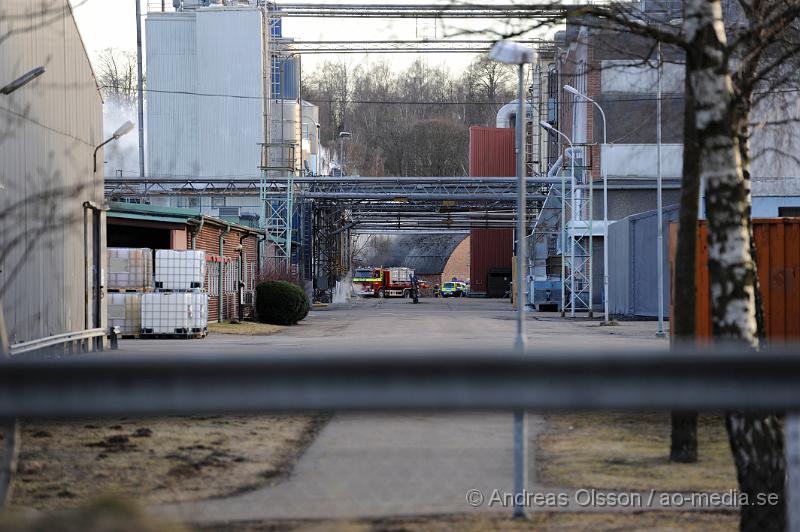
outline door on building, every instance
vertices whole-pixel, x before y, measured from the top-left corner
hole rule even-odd
[[[501,298],[506,297],[510,294],[511,282],[511,269],[490,269],[487,276],[487,298]]]

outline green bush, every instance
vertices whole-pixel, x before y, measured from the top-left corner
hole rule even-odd
[[[284,281],[267,281],[256,285],[256,310],[257,318],[260,322],[281,325],[293,325],[304,319],[308,314],[310,307],[309,300],[304,291],[294,284]]]

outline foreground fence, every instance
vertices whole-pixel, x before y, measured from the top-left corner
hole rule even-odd
[[[500,353],[385,353],[366,356],[338,353],[283,356],[181,356],[150,354],[140,358],[92,355],[49,361],[15,359],[0,361],[0,418],[66,418],[95,416],[308,411],[479,410],[485,409],[533,410],[584,409],[684,409],[709,410],[749,409],[787,412],[785,432],[788,474],[789,530],[800,532],[800,358],[797,348],[785,347],[755,353],[738,347],[716,347],[703,350],[686,348],[673,351],[631,353],[570,351],[526,354]]]

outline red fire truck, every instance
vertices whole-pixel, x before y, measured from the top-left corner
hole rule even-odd
[[[412,281],[414,270],[404,267],[369,267],[367,268],[359,268],[355,271],[352,281],[354,290],[357,295],[377,297],[411,297]]]

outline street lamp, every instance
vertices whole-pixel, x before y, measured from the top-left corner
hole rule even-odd
[[[526,195],[527,190],[524,167],[525,162],[523,137],[525,117],[524,104],[524,64],[533,62],[534,54],[533,49],[516,42],[504,40],[495,43],[489,55],[495,61],[518,66],[518,106],[516,120],[516,146],[518,191],[517,204],[517,261],[515,286],[517,306],[517,336],[514,347],[518,352],[523,353],[527,342],[525,327],[525,306],[526,254],[525,229]],[[527,440],[524,410],[514,410],[514,489],[515,495],[513,517],[518,518],[525,518],[525,505],[522,500],[527,481]]]
[[[604,229],[603,248],[604,252],[603,269],[604,295],[604,318],[607,323],[610,319],[609,308],[609,249],[608,220],[608,189],[607,164],[602,164],[603,182],[603,219]],[[595,106],[600,112],[603,122],[603,143],[607,148],[607,126],[605,113],[600,105],[593,99],[568,84],[564,86],[564,90],[589,102]]]
[[[571,175],[571,193],[574,202],[575,178],[575,157],[574,148],[571,139],[562,132],[545,121],[540,121],[539,125],[550,133],[560,136],[566,140],[570,147]],[[565,178],[562,173],[561,191],[562,203],[561,216],[561,224],[563,233],[566,237],[568,233],[566,226],[565,204],[566,188]],[[561,277],[561,292],[562,316],[564,316],[565,294],[565,274],[564,251],[563,246],[567,244],[565,240],[562,244]],[[570,297],[571,317],[575,317],[574,282],[570,284]],[[570,259],[571,275],[573,275],[574,261],[574,242],[570,236]],[[573,204],[572,214],[574,220],[575,211]],[[576,230],[573,223],[573,231]]]
[[[1,88],[0,89],[0,94],[8,95],[42,75],[46,71],[45,67],[40,66],[24,74],[20,77]]]
[[[315,168],[315,175],[320,177],[321,163],[321,147],[320,134],[321,128],[320,124],[315,122],[316,132],[316,145],[317,143],[316,150],[317,154]]]
[[[96,172],[97,170],[96,155],[100,148],[112,141],[118,140],[121,137],[130,132],[134,129],[134,125],[131,121],[127,121],[122,125],[114,132],[110,138],[105,141],[95,148],[93,156],[93,171]]]
[[[343,131],[339,133],[340,145],[340,162],[342,175],[344,175],[345,169],[345,158],[343,144],[344,146],[344,139],[348,139],[352,136],[351,132]]]
[[[517,207],[517,271],[515,288],[517,305],[517,336],[515,344],[516,349],[524,351],[527,340],[525,330],[525,298],[524,281],[526,277],[526,260],[525,238],[526,186],[524,166],[524,140],[523,142],[525,116],[524,105],[524,65],[533,62],[534,54],[532,48],[513,41],[504,40],[495,43],[488,57],[496,61],[518,66],[518,106],[516,120],[516,145],[518,190]]]

